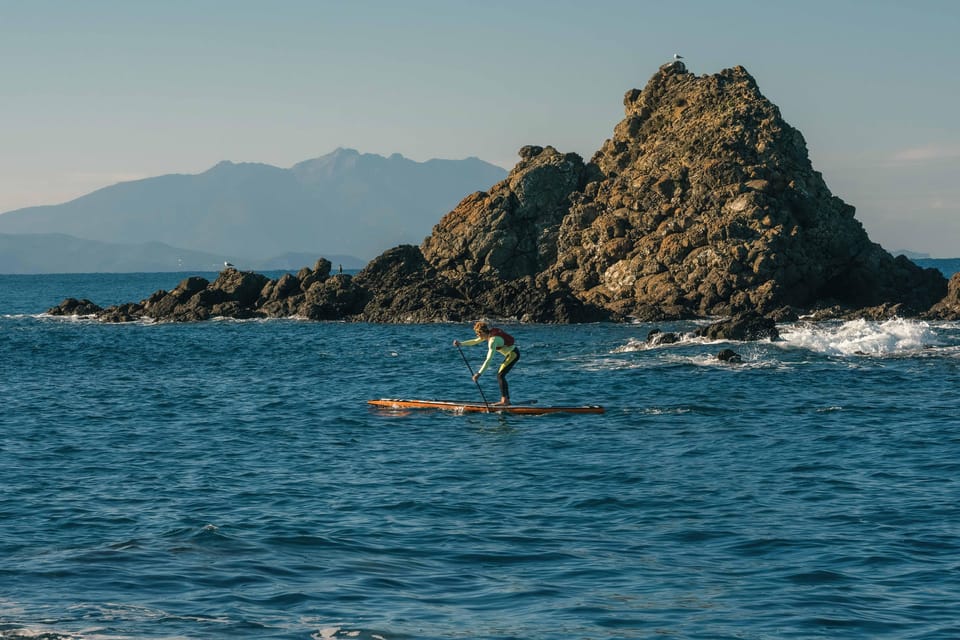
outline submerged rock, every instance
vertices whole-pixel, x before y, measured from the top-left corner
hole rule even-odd
[[[731,349],[727,348],[720,351],[717,355],[717,359],[723,362],[734,364],[742,363],[743,361],[742,356]]]
[[[709,325],[695,331],[696,336],[716,340],[752,341],[757,340],[777,340],[780,336],[774,321],[755,312],[749,311]]]

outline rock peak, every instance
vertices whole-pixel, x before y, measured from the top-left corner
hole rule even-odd
[[[625,117],[592,159],[604,176],[576,199],[560,230],[557,264],[548,280],[551,286],[568,285],[586,301],[624,313],[647,313],[651,308],[667,315],[721,315],[750,309],[768,313],[781,306],[811,307],[833,301],[853,306],[876,305],[883,301],[900,301],[924,309],[944,295],[945,281],[908,263],[898,262],[868,239],[852,208],[831,193],[811,164],[802,134],[784,121],[778,108],[762,95],[754,78],[741,65],[699,78],[688,73],[680,60],[663,65],[642,90],[630,90],[625,97]]]
[[[659,73],[663,75],[680,75],[688,73],[686,66],[681,60],[675,60],[660,66]]]

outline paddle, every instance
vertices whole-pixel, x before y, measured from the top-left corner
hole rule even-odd
[[[469,371],[472,378],[475,383],[482,398],[487,412],[491,412],[490,406],[477,380],[473,378],[474,374],[471,366],[465,356],[458,343],[457,348]]]

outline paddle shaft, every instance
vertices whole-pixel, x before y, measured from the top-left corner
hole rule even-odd
[[[478,381],[473,377],[474,373],[472,368],[469,362],[466,358],[459,344],[457,348],[471,375],[471,378],[475,383],[482,398],[488,412],[490,412],[490,408],[489,403],[486,398],[480,386]]]

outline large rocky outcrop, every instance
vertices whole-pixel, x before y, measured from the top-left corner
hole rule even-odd
[[[923,270],[904,258],[895,259],[871,241],[854,215],[854,208],[831,194],[820,174],[812,169],[802,135],[782,120],[778,108],[762,96],[753,78],[741,66],[710,76],[695,77],[679,61],[662,67],[643,91],[631,90],[625,97],[625,118],[592,160],[604,175],[580,192],[560,228],[557,263],[543,276],[550,288],[566,285],[586,301],[625,313],[654,317],[724,315],[749,310],[768,313],[786,305],[805,308],[835,304],[862,308],[886,302],[902,303],[913,312],[924,310],[945,294],[945,281],[936,270]]]
[[[960,283],[948,285],[937,269],[921,269],[904,257],[893,257],[869,239],[850,206],[831,194],[821,175],[811,165],[803,137],[760,92],[754,79],[740,66],[707,76],[694,77],[679,61],[661,67],[644,88],[625,94],[625,117],[589,163],[550,147],[524,146],[520,161],[503,181],[471,195],[440,220],[420,247],[404,245],[386,251],[354,277],[330,274],[328,260],[274,281],[248,272],[224,271],[213,284],[199,278],[185,280],[173,291],[94,313],[105,319],[201,320],[213,316],[367,320],[381,322],[463,321],[485,316],[540,322],[586,322],[631,316],[643,320],[731,315],[745,335],[775,335],[771,321],[794,319],[799,311],[816,312],[825,317],[916,315],[936,304],[937,318],[960,313]],[[50,313],[94,309],[79,301],[66,301]]]

